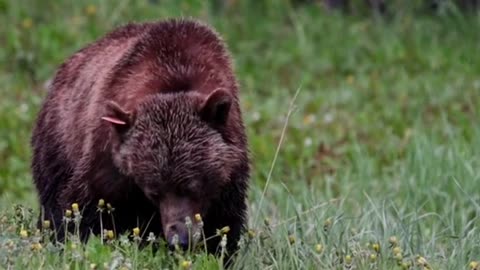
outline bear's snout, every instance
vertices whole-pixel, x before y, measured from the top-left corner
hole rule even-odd
[[[185,224],[184,224],[180,222],[175,222],[177,223],[170,224],[166,226],[165,231],[165,236],[167,240],[168,246],[170,250],[174,250],[175,249],[175,245],[177,245],[183,250],[187,250],[189,246],[189,232]]]
[[[200,208],[198,203],[194,203],[192,200],[186,197],[182,197],[172,194],[168,194],[160,201],[160,212],[162,225],[165,239],[170,249],[174,249],[176,245],[185,250],[188,249],[189,245],[193,245],[193,235],[197,226],[193,221],[194,215],[198,212]]]

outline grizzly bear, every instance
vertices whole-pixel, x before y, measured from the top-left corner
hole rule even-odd
[[[228,225],[230,229],[227,234],[227,252],[234,252],[246,222],[246,204],[250,165],[247,139],[239,105],[239,92],[230,55],[224,42],[211,27],[191,19],[171,19],[158,22],[132,23],[118,28],[97,41],[76,52],[61,65],[55,75],[39,113],[32,137],[33,156],[32,163],[33,177],[42,207],[39,221],[50,220],[54,226],[58,240],[63,241],[65,212],[75,202],[81,209],[80,237],[86,242],[90,234],[100,235],[101,228],[115,230],[116,235],[129,232],[137,226],[146,234],[150,232],[161,236],[171,246],[187,248],[192,227],[185,222],[189,217],[195,229],[200,214],[207,243],[208,252],[217,251],[220,237],[214,237],[218,229]],[[101,198],[116,210],[99,212],[97,205]]]

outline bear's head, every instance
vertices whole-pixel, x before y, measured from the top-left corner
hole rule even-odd
[[[178,236],[178,244],[185,248],[189,242],[189,230],[185,223],[187,216],[193,221],[196,214],[207,215],[212,202],[220,196],[222,187],[229,184],[232,171],[241,159],[241,150],[225,140],[224,132],[234,100],[230,93],[220,88],[205,97],[195,92],[181,93],[165,93],[148,96],[130,113],[114,102],[109,102],[106,107],[107,113],[102,119],[112,126],[111,146],[113,162],[121,174],[133,180],[153,204],[159,208],[163,232],[168,244],[173,245],[174,234]],[[196,222],[192,222],[194,231]]]

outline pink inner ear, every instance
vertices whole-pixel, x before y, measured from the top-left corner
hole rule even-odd
[[[101,119],[109,122],[115,124],[122,125],[126,125],[126,122],[123,121],[116,118],[108,117],[101,117]]]

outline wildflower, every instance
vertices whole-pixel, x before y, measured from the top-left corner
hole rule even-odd
[[[380,245],[378,243],[374,243],[373,245],[372,243],[372,249],[376,252],[378,253],[380,250]]]
[[[72,215],[72,211],[70,210],[66,210],[65,213],[65,217],[70,218]]]
[[[75,243],[71,243],[70,247],[73,251],[74,250],[78,247],[77,246]]]
[[[137,237],[140,235],[140,229],[137,227],[133,229],[133,234],[136,238]]]
[[[95,5],[91,4],[89,5],[85,8],[85,11],[86,15],[91,16],[95,15],[97,13],[97,9]]]
[[[228,226],[226,226],[217,231],[218,236],[219,235],[223,235],[227,234],[230,230],[230,227]]]
[[[417,264],[424,267],[426,269],[430,269],[430,267],[427,260],[423,257],[421,256],[417,256]]]
[[[393,249],[393,253],[394,255],[399,254],[403,253],[402,252],[402,249],[400,247],[396,247],[394,248]]]
[[[332,221],[331,218],[327,218],[324,223],[323,229],[325,230],[323,231],[327,231],[332,225]]]
[[[200,214],[198,212],[197,215],[196,213],[194,217],[195,219],[195,220],[197,223],[202,222],[202,218]]]
[[[395,255],[394,253],[394,257],[397,261],[401,261],[403,258],[403,257],[401,253],[396,253]]]
[[[156,238],[153,232],[150,232],[147,238],[147,241],[149,242],[153,242],[157,239]]]
[[[267,227],[269,227],[271,223],[270,219],[269,218],[265,218],[264,223]]]
[[[31,250],[34,251],[40,251],[42,249],[42,245],[39,243],[33,243],[31,246]]]
[[[248,231],[248,237],[251,239],[255,238],[256,234],[256,232],[254,230],[250,229]]]
[[[197,214],[195,214],[194,218],[197,224],[197,230],[201,230],[202,229],[204,224],[201,216],[198,212]]]
[[[73,203],[72,206],[73,213],[78,213],[79,211],[79,205],[77,203]]]
[[[321,244],[317,244],[315,247],[315,249],[317,253],[321,253],[323,250],[323,246]]]
[[[21,238],[26,239],[28,236],[28,232],[26,230],[22,229],[20,232],[20,234]]]
[[[370,260],[373,262],[375,262],[377,258],[377,255],[375,253],[371,253],[373,254],[370,254]]]
[[[352,263],[352,259],[351,255],[346,255],[345,258],[345,263],[349,265]]]
[[[27,18],[23,20],[21,24],[23,28],[28,30],[28,29],[32,28],[33,24],[33,22],[31,18]]]
[[[401,267],[403,270],[407,270],[410,269],[411,265],[411,263],[409,262],[402,262]]]
[[[43,229],[49,229],[50,227],[50,221],[48,220],[44,220],[43,223]]]
[[[90,269],[93,270],[97,269],[97,265],[93,263],[90,264]]]
[[[183,269],[190,269],[192,264],[192,262],[188,260],[183,260],[181,263],[182,270]]]
[[[396,245],[397,247],[398,241],[396,236],[391,236],[389,239],[389,244],[390,242],[391,246],[395,247]]]
[[[114,232],[111,230],[107,230],[105,236],[106,234],[106,238],[109,240],[112,240],[114,237]]]
[[[473,262],[470,262],[469,266],[471,270],[479,270],[480,268],[480,262],[476,261],[471,261]]]
[[[113,212],[115,209],[115,207],[114,209],[110,203],[105,204],[107,205],[107,209],[109,213]]]
[[[105,203],[104,199],[100,199],[97,206],[98,208],[103,209],[105,207]]]

